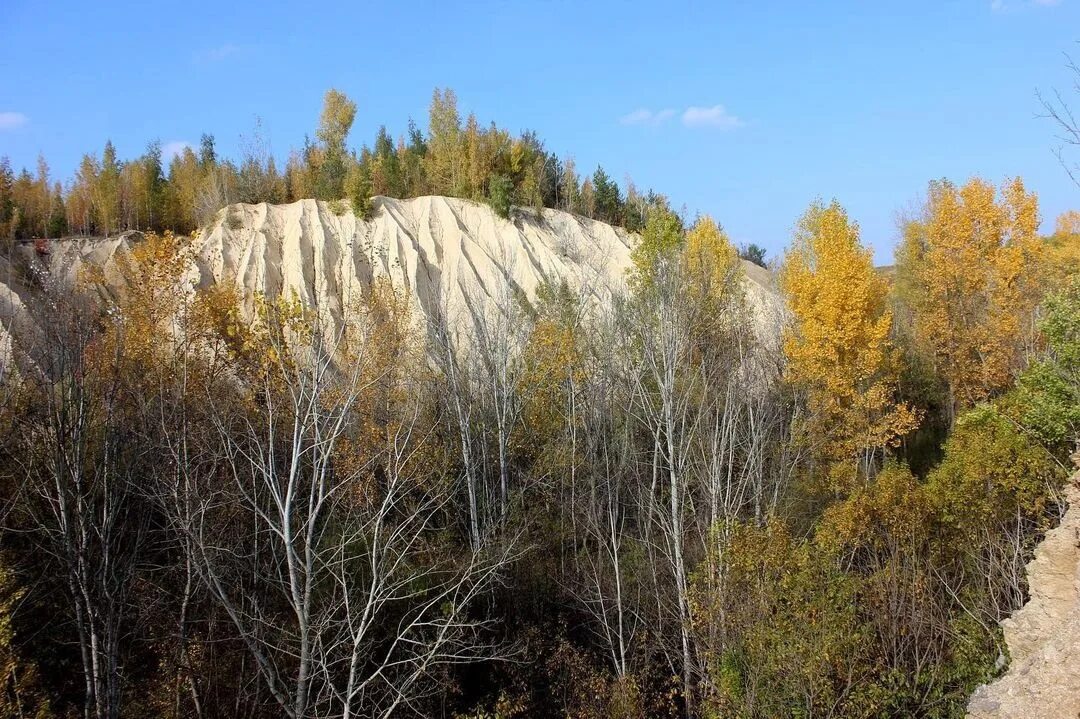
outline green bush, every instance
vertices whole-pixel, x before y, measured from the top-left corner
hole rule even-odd
[[[1075,442],[1080,434],[1080,275],[1072,277],[1060,291],[1049,296],[1044,303],[1046,313],[1040,323],[1040,329],[1047,342],[1047,358],[1033,364],[1020,378],[1017,398],[1021,406],[1023,423],[1043,442],[1057,450],[1066,450],[1070,442]]]
[[[944,461],[928,476],[928,489],[941,514],[941,519],[963,537],[971,538],[985,534],[987,529],[1020,521],[1040,525],[1063,478],[1062,472],[1045,449],[996,406],[981,406],[959,417],[954,430],[946,444]]]
[[[351,205],[352,210],[356,217],[365,220],[372,219],[373,207],[371,196],[373,186],[369,172],[363,167],[356,165],[351,170],[346,180],[345,187],[346,193]]]
[[[513,188],[510,179],[504,175],[496,175],[490,179],[488,194],[488,200],[489,204],[497,215],[505,219],[509,218],[511,207],[511,195]]]
[[[725,557],[726,570],[719,589],[708,589],[709,581],[703,575],[697,579],[697,630],[705,635],[726,635],[725,641],[708,656],[704,713],[708,716],[771,717],[777,716],[864,715],[855,708],[861,701],[859,694],[869,668],[867,627],[857,619],[856,583],[810,541],[794,537],[782,521],[774,520],[762,527],[744,523],[733,527],[721,544],[720,555]]]

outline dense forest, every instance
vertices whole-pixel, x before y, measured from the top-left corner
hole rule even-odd
[[[41,331],[15,353],[0,382],[0,481],[4,482],[0,564],[0,713],[7,716],[330,717],[591,717],[962,716],[970,691],[1002,669],[1006,651],[997,622],[1025,601],[1024,565],[1041,533],[1054,524],[1080,423],[1080,213],[1064,214],[1051,235],[1040,235],[1038,200],[1022,181],[931,181],[919,209],[902,220],[895,267],[883,273],[840,202],[814,202],[798,222],[776,273],[785,310],[777,325],[763,321],[747,292],[738,250],[709,216],[686,221],[661,196],[620,189],[601,169],[584,182],[535,138],[460,121],[453,92],[436,92],[426,135],[414,127],[396,145],[385,131],[358,154],[345,149],[356,106],[331,91],[316,134],[279,174],[267,153],[253,148],[238,164],[218,159],[210,137],[163,168],[159,147],[122,164],[109,144],[66,188],[51,183],[46,166],[0,180],[4,233],[10,238],[148,230],[117,258],[122,292],[102,293],[92,271],[74,286],[39,278]],[[438,318],[421,326],[403,289],[375,280],[340,328],[329,328],[298,302],[257,300],[254,322],[245,321],[236,287],[192,288],[190,232],[229,203],[319,197],[368,214],[370,196],[437,193],[488,201],[499,214],[550,206],[621,224],[640,233],[626,281],[605,304],[565,283],[551,283],[529,301],[505,277],[486,289],[497,310],[463,331]]]
[[[16,175],[6,159],[0,160],[0,238],[30,239],[71,235],[110,235],[123,230],[190,232],[210,221],[221,208],[231,203],[286,202],[311,198],[330,201],[350,200],[357,214],[369,213],[371,195],[405,198],[432,194],[466,198],[490,203],[503,217],[512,207],[561,209],[640,231],[649,207],[661,200],[652,192],[642,194],[630,182],[624,190],[599,166],[591,176],[580,177],[573,160],[549,152],[535,133],[527,131],[516,137],[493,124],[484,128],[472,114],[462,123],[454,90],[434,90],[426,134],[410,120],[407,134],[395,140],[383,125],[371,146],[352,151],[346,145],[357,111],[356,103],[334,89],[326,94],[314,141],[306,137],[301,150],[291,152],[283,172],[278,169],[259,128],[242,142],[242,156],[235,161],[218,157],[213,135],[203,135],[198,149],[185,148],[171,159],[166,169],[160,143],[152,142],[142,156],[123,162],[109,141],[100,156],[85,154],[73,179],[65,185],[51,177],[46,159],[40,156],[35,174],[24,168]]]

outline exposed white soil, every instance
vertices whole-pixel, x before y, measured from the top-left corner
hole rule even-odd
[[[505,297],[508,285],[514,296],[533,301],[542,282],[566,282],[572,291],[601,306],[624,284],[637,236],[620,228],[561,211],[515,210],[512,219],[499,218],[487,205],[461,199],[429,196],[404,200],[376,197],[370,221],[357,218],[346,204],[304,200],[282,205],[237,203],[224,208],[193,242],[194,259],[190,272],[193,285],[206,287],[223,281],[240,289],[250,315],[253,296],[296,298],[331,325],[340,327],[343,317],[376,278],[385,278],[409,296],[421,325],[443,317],[450,328],[461,329],[479,314],[489,311],[495,297]],[[12,344],[6,330],[32,331],[40,313],[34,311],[42,297],[25,278],[28,269],[38,272],[40,281],[73,282],[85,266],[101,268],[105,281],[102,291],[122,292],[115,255],[142,237],[136,232],[113,238],[80,238],[49,241],[46,255],[29,243],[18,248],[15,268],[0,257],[0,353],[9,358]],[[745,292],[761,337],[777,338],[781,304],[770,271],[744,261]]]

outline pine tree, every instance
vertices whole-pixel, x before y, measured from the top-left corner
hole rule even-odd
[[[425,160],[428,150],[427,142],[423,133],[410,117],[408,128],[408,143],[400,141],[397,149],[403,176],[403,194],[408,197],[417,196],[427,193],[431,191],[430,181],[426,175],[426,164]]]
[[[384,125],[379,128],[371,155],[373,192],[378,195],[383,195],[396,198],[401,198],[405,196],[405,190],[400,160],[391,137]]]
[[[20,172],[13,186],[13,194],[15,199],[16,209],[14,220],[15,230],[15,236],[20,239],[28,239],[36,236],[34,227],[38,225],[38,215],[35,183],[33,177],[27,169],[23,168]]]
[[[352,210],[357,217],[363,219],[370,219],[373,208],[371,197],[372,193],[372,182],[370,172],[364,163],[353,162],[346,183],[346,194],[350,202]]]
[[[595,197],[597,219],[614,224],[619,222],[622,202],[618,186],[599,165],[593,175],[592,181]]]
[[[16,207],[14,199],[14,176],[8,157],[4,156],[0,158],[0,240],[14,239],[14,226],[13,221]]]
[[[65,203],[63,192],[60,183],[56,182],[53,189],[50,205],[50,212],[48,220],[47,237],[58,238],[66,235],[68,230]]]
[[[754,243],[751,243],[740,248],[739,254],[742,259],[746,260],[762,267],[767,267],[766,259],[766,250],[762,247]]]
[[[217,163],[215,139],[213,135],[204,133],[200,139],[200,146],[198,159],[200,167],[204,172],[214,168]]]

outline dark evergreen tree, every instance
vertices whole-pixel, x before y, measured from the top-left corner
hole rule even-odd
[[[13,222],[16,206],[14,196],[14,186],[15,178],[8,157],[0,157],[0,239],[10,239],[14,234]]]
[[[354,214],[361,219],[370,219],[373,208],[371,199],[372,191],[372,182],[369,166],[361,162],[353,161],[345,186],[346,195],[350,202]]]
[[[423,161],[427,154],[428,148],[426,140],[423,133],[410,117],[408,125],[408,143],[401,146],[399,153],[402,159],[401,163],[403,196],[416,196],[424,194],[429,191],[428,182],[424,172],[424,165]]]
[[[598,166],[593,176],[593,184],[595,195],[597,219],[614,224],[619,222],[622,206],[619,188],[616,182],[609,177],[602,167]]]
[[[545,154],[541,179],[541,191],[544,207],[559,208],[562,200],[560,186],[564,169],[561,161],[556,154],[551,152]]]
[[[199,160],[200,168],[205,171],[216,166],[216,156],[215,139],[213,135],[205,133],[201,137],[200,141]]]
[[[165,213],[164,209],[166,190],[166,180],[163,169],[162,158],[162,151],[160,141],[155,140],[148,144],[147,151],[141,159],[147,183],[147,214],[148,228],[155,230],[164,229],[163,222]]]
[[[742,259],[749,261],[762,267],[766,267],[766,250],[756,244],[752,243],[741,247],[740,246],[739,255]]]
[[[373,174],[377,176],[379,180],[375,181],[377,193],[397,198],[404,197],[406,193],[400,163],[392,139],[385,126],[380,126],[374,145],[374,151],[371,158]]]
[[[50,212],[48,220],[48,236],[54,238],[62,237],[67,234],[68,230],[67,219],[63,194],[61,185],[58,181],[54,186],[50,204]]]

